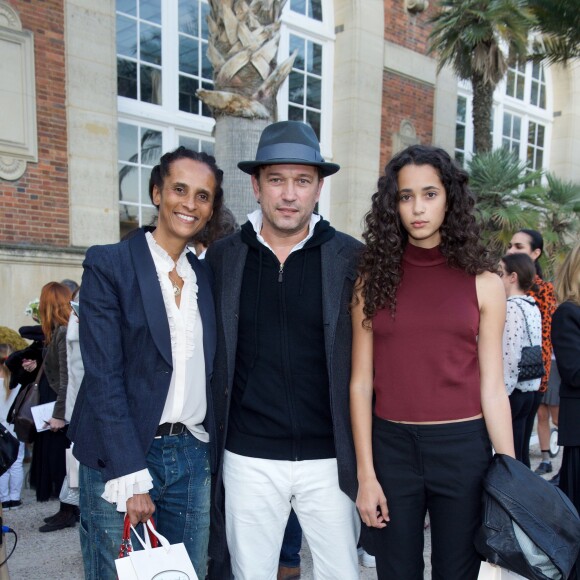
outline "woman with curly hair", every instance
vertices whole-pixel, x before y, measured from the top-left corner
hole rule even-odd
[[[425,515],[429,511],[432,534],[432,561],[433,579],[477,579],[480,561],[473,545],[473,536],[481,521],[482,480],[492,457],[490,441],[497,452],[514,456],[510,408],[503,380],[502,335],[506,312],[504,291],[493,260],[479,241],[479,231],[473,214],[474,199],[468,187],[468,175],[441,149],[415,144],[395,156],[386,167],[373,197],[363,236],[367,245],[360,262],[359,279],[352,309],[353,332],[351,394],[351,413],[359,486],[357,504],[363,522],[371,529],[369,549],[375,554],[378,578],[418,580],[423,578],[423,531]]]

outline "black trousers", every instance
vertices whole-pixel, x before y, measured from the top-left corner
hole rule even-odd
[[[524,453],[526,446],[529,450],[529,439],[526,441],[526,425],[529,417],[533,410],[534,404],[536,397],[536,392],[532,391],[527,392],[523,392],[516,388],[509,397],[511,412],[515,454],[518,461],[524,462]]]
[[[530,467],[529,449],[531,436],[532,434],[536,415],[544,394],[543,392],[535,391],[534,396],[533,406],[526,420],[524,439],[524,444],[521,461],[528,467]]]
[[[432,543],[432,580],[476,580],[481,560],[473,545],[473,538],[481,523],[482,480],[491,460],[491,446],[483,419],[462,422],[433,425],[414,425],[395,423],[375,417],[373,421],[373,451],[376,474],[387,498],[390,520],[385,529],[371,529],[373,552],[376,558],[378,580],[423,580],[424,566],[423,555],[425,514],[429,511]]]

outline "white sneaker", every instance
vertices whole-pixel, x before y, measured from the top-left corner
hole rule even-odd
[[[362,566],[369,568],[376,568],[376,561],[375,557],[367,553],[362,547],[358,547],[357,551],[361,561]]]

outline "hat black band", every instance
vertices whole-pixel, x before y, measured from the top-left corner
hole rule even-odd
[[[324,161],[319,151],[309,146],[296,143],[278,143],[259,148],[256,155],[256,161],[265,162],[273,161],[277,159],[294,159],[302,161],[306,164],[313,163],[323,163]]]

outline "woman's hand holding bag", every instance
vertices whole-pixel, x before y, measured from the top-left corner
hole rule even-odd
[[[183,543],[171,545],[167,539],[155,530],[152,519],[147,520],[143,525],[146,531],[144,539],[140,537],[135,528],[130,523],[128,516],[125,516],[124,532],[119,557],[115,562],[119,580],[199,580]],[[130,537],[131,529],[144,550],[133,551]]]

